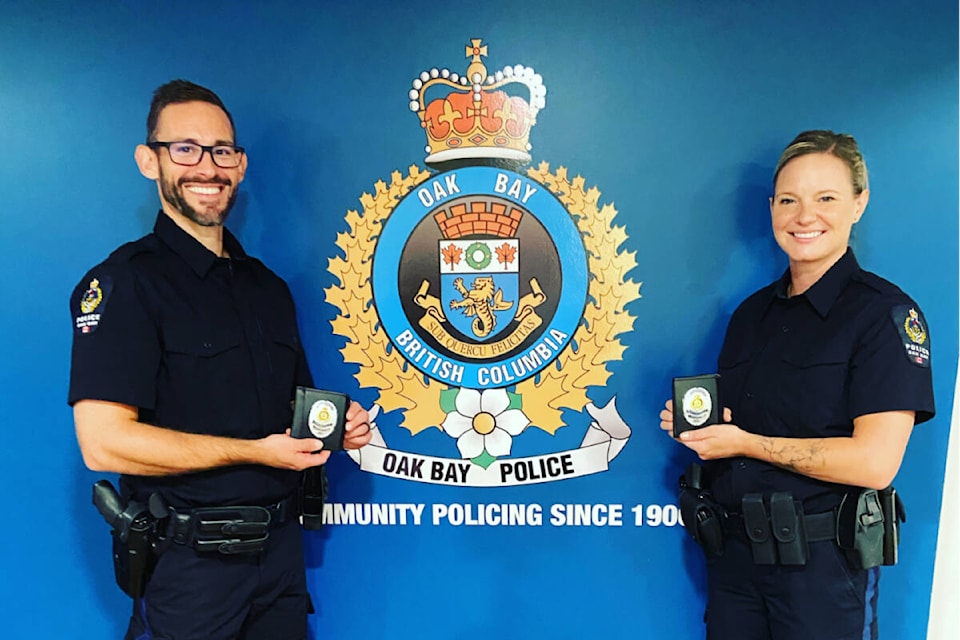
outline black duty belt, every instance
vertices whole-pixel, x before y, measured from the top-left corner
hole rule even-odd
[[[803,516],[803,522],[807,542],[814,542],[830,540],[837,540],[837,515],[835,511],[831,511],[815,514],[808,514]],[[742,514],[735,512],[728,512],[722,517],[724,533],[739,540],[749,542],[749,537]]]
[[[298,516],[298,501],[295,495],[274,504],[265,506],[240,506],[200,507],[189,509],[169,509],[170,516],[166,534],[174,543],[190,546],[199,551],[213,551],[228,555],[260,553],[269,535],[269,530],[280,526]]]

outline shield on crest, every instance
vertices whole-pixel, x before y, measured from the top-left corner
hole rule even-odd
[[[448,320],[460,333],[472,340],[486,342],[501,334],[509,325],[516,311],[519,292],[519,240],[514,238],[497,238],[493,239],[464,239],[458,240],[440,239],[438,250],[441,285],[441,301]]]

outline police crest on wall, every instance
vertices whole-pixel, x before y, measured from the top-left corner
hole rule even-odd
[[[628,238],[623,228],[611,225],[618,211],[611,205],[598,206],[599,190],[585,189],[583,177],[569,178],[564,166],[553,173],[545,162],[519,173],[531,161],[529,136],[539,111],[545,107],[546,88],[535,70],[517,64],[489,74],[483,60],[488,50],[477,38],[465,49],[470,63],[464,75],[436,69],[420,73],[409,92],[410,105],[427,137],[426,163],[435,173],[411,165],[407,177],[395,170],[389,183],[377,181],[374,193],[361,196],[363,210],[347,212],[348,232],[339,234],[336,244],[345,255],[330,259],[328,270],[340,283],[325,290],[327,301],[339,310],[332,329],[347,340],[341,351],[345,362],[360,365],[355,377],[362,388],[375,388],[379,394],[370,416],[397,411],[415,443],[430,429],[446,435],[418,452],[393,450],[376,424],[372,443],[350,454],[364,471],[428,483],[491,487],[554,481],[605,471],[629,440],[630,430],[612,399],[603,407],[594,406],[586,394],[591,387],[602,387],[611,375],[605,364],[621,358],[625,349],[617,336],[632,329],[634,319],[625,306],[640,297],[640,283],[625,278],[636,265],[635,254],[618,248]],[[585,428],[578,447],[516,457],[515,448],[534,432],[552,435],[575,422]]]

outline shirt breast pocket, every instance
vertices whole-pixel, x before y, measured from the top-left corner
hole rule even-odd
[[[187,327],[167,326],[164,330],[164,349],[167,366],[174,379],[180,379],[195,384],[209,384],[223,377],[223,367],[241,355],[242,335],[240,331],[231,331],[223,328],[205,331]]]
[[[744,349],[737,350],[729,349],[725,347],[718,356],[719,390],[720,399],[724,406],[730,407],[736,413],[742,400],[746,379],[750,370],[750,353]]]
[[[282,395],[292,394],[296,372],[298,354],[300,347],[296,334],[288,328],[284,328],[268,322],[264,327],[264,341],[269,354],[271,374],[274,386]]]
[[[832,432],[825,432],[824,428],[839,427],[849,424],[848,410],[849,398],[848,378],[849,374],[849,360],[841,354],[819,353],[815,352],[798,352],[785,354],[782,359],[783,379],[779,387],[780,405],[785,409],[784,418],[803,431],[796,436],[817,436],[838,435]]]

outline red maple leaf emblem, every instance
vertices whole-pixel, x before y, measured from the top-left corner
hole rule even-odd
[[[497,259],[505,267],[515,260],[516,252],[516,247],[510,245],[505,243],[496,249]]]
[[[454,266],[460,262],[463,253],[462,249],[452,244],[442,249],[443,261],[450,266]]]

